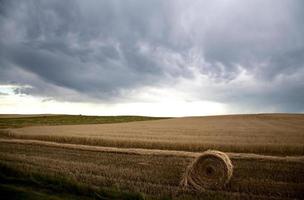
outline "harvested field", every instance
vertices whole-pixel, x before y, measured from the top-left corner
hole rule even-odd
[[[36,126],[17,129],[11,129],[9,134],[2,133],[1,135],[24,139],[34,139],[79,144],[136,148],[163,149],[169,150],[202,151],[209,149],[216,149],[227,152],[255,153],[283,155],[304,155],[304,115],[298,114],[262,114],[258,115],[239,115],[225,116],[197,117],[179,118],[137,122],[112,124],[77,125],[47,126]]]
[[[30,191],[40,191],[31,195],[42,197],[52,194],[58,194],[55,199],[75,199],[75,195],[81,199],[177,199],[181,200],[200,199],[304,199],[304,177],[304,115],[280,115],[244,115],[164,119],[158,120],[110,124],[68,125],[46,126],[32,126],[23,123],[23,128],[13,128],[2,130],[0,134],[0,192],[9,190],[24,191],[31,186]],[[189,188],[182,188],[180,184],[190,164],[207,148],[213,148],[224,151],[230,159],[233,166],[233,172],[229,182],[218,188],[212,188],[200,191]],[[55,185],[61,185],[60,190]]]
[[[167,150],[146,149],[134,148],[125,148],[109,147],[95,146],[75,144],[69,144],[52,142],[35,140],[11,139],[0,139],[0,143],[4,144],[8,143],[9,144],[19,144],[30,145],[45,146],[50,147],[67,149],[76,150],[90,151],[94,152],[117,153],[122,154],[139,155],[168,156],[183,157],[195,158],[203,154],[200,152],[189,152],[185,151]],[[299,162],[304,164],[304,156],[277,156],[263,155],[248,153],[238,153],[228,152],[227,155],[231,158],[239,159],[254,160],[263,160],[267,161],[268,160],[284,162]]]
[[[144,154],[125,154],[114,152],[105,152],[91,151],[53,147],[44,145],[30,144],[16,143],[1,143],[0,150],[0,162],[1,164],[15,169],[47,176],[62,177],[67,177],[75,181],[97,187],[115,187],[126,191],[142,193],[152,197],[173,197],[176,199],[190,199],[194,198],[198,199],[202,194],[190,191],[180,193],[179,183],[186,168],[193,159],[193,157]],[[209,190],[203,193],[206,198],[212,199],[215,197],[229,199],[235,199],[236,197],[244,199],[261,199],[271,196],[276,199],[297,198],[303,198],[302,190],[304,186],[304,179],[303,162],[297,159],[286,162],[281,162],[280,159],[262,159],[251,157],[247,159],[248,155],[241,159],[239,154],[239,158],[231,158],[234,166],[234,173],[230,182],[221,190]]]

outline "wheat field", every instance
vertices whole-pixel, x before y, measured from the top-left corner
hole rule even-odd
[[[44,185],[57,194],[78,194],[72,197],[65,195],[63,199],[176,199],[304,199],[304,115],[269,114],[267,115],[244,115],[201,117],[177,118],[111,124],[67,125],[50,126],[46,125],[4,129],[0,132],[0,167],[4,182],[0,186],[13,185],[12,180],[25,181],[31,180],[31,186],[23,184],[23,188],[39,188]],[[233,163],[234,169],[230,182],[222,189],[199,192],[190,190],[185,191],[180,189],[180,182],[188,165],[203,151],[209,148],[225,151]],[[60,190],[52,185],[59,185],[64,189]],[[104,191],[104,187],[110,189],[110,193]],[[47,189],[37,190],[42,192]]]
[[[299,114],[291,115],[285,114],[265,115],[242,115],[203,117],[195,117],[179,118],[158,120],[111,124],[77,125],[43,126],[34,126],[10,130],[10,135],[19,138],[46,140],[59,142],[94,145],[122,147],[179,150],[194,151],[203,151],[211,148],[231,152],[244,152],[268,154],[295,155],[304,155],[304,116]]]

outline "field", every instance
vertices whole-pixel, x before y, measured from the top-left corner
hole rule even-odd
[[[60,125],[64,124],[64,125],[87,124],[96,124],[117,123],[125,122],[140,121],[160,119],[165,119],[163,118],[150,117],[140,116],[92,116],[72,115],[0,115],[0,129],[9,128],[19,128],[24,126],[28,126],[51,125]]]
[[[181,118],[125,123],[85,125],[81,125],[41,126],[32,126],[19,129],[15,129],[8,131],[11,137],[27,139],[35,139],[60,142],[69,143],[106,146],[124,147],[192,151],[201,151],[212,148],[227,152],[238,152],[285,155],[304,155],[304,119],[303,115],[290,115],[278,114],[276,115],[244,115],[226,116]],[[0,123],[4,127],[11,124],[6,124],[4,118]],[[12,126],[19,126],[15,121]],[[48,119],[48,123],[43,124],[48,125],[52,121]],[[112,122],[110,119],[103,121]],[[64,123],[63,119],[60,123]]]
[[[0,146],[1,192],[5,195],[12,195],[12,191],[16,191],[31,199],[40,197],[54,199],[207,199],[304,199],[304,115],[282,114],[264,114],[262,115],[242,115],[178,118],[166,119],[152,118],[148,121],[124,120],[117,121],[106,117],[99,121],[93,118],[92,123],[84,116],[73,116],[73,122],[55,119],[63,116],[39,116],[35,122],[34,116],[1,118],[0,123],[3,129],[0,134]],[[201,152],[210,148],[226,151],[235,167],[231,181],[223,188],[219,190],[208,190],[201,192],[180,189],[179,184],[187,166]]]

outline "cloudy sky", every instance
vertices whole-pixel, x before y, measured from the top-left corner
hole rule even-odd
[[[304,112],[304,0],[197,0],[191,1],[181,0],[35,0],[0,0],[0,113],[57,113],[110,115],[127,114],[169,116],[204,115],[239,113],[283,112]]]

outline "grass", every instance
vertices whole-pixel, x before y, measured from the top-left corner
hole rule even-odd
[[[56,195],[52,195],[34,191],[32,188],[24,187],[19,186],[19,187],[14,185],[0,184],[0,194],[2,198],[6,199],[15,200],[21,199],[30,200],[28,199],[35,200],[43,199],[50,200],[61,200],[65,198],[61,198]],[[73,199],[71,198],[67,198],[67,197],[64,199]]]
[[[163,118],[152,117],[138,116],[94,116],[72,115],[47,115],[45,116],[20,117],[9,117],[5,118],[5,116],[0,117],[0,129],[9,128],[18,128],[28,126],[33,126],[56,125],[65,125],[86,124],[98,124],[117,123],[137,121],[153,120],[160,119],[165,119]]]
[[[118,191],[114,189],[94,188],[82,183],[77,182],[74,180],[64,176],[53,176],[45,174],[43,176],[38,173],[33,173],[30,171],[24,171],[14,167],[1,163],[0,166],[0,193],[2,198],[5,197],[8,199],[74,199],[100,199],[133,200],[139,200],[143,199],[142,195],[138,193],[129,193]]]

